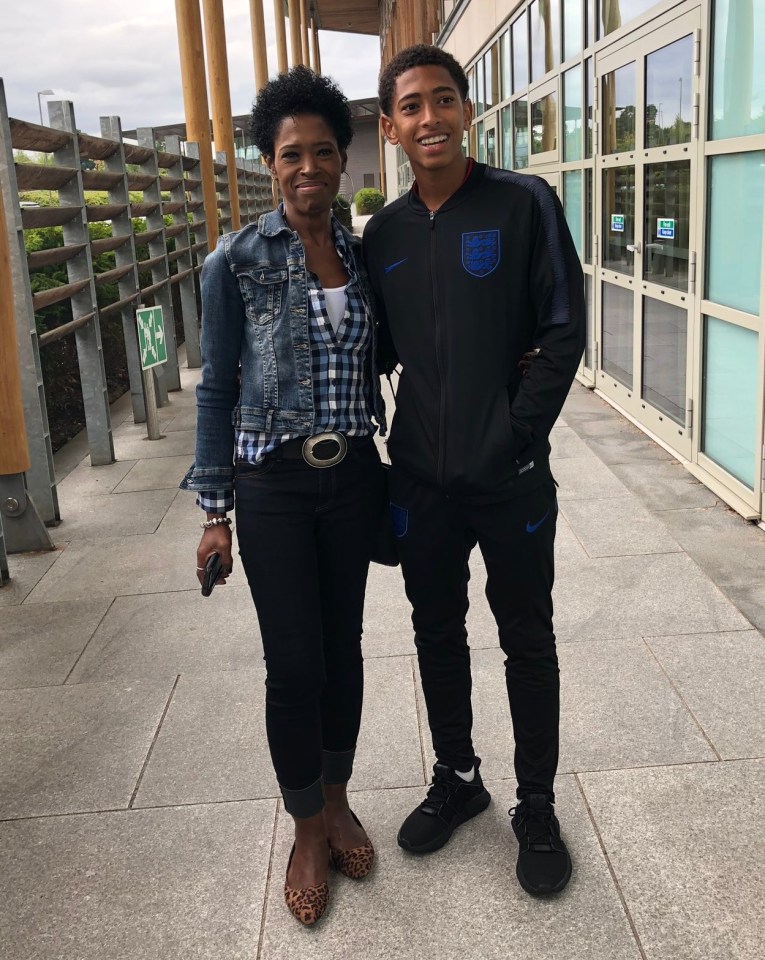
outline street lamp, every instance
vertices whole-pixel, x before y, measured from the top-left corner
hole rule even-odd
[[[43,121],[42,110],[41,97],[46,96],[54,96],[56,92],[50,89],[46,89],[37,92],[38,106],[39,110],[40,122],[41,125],[44,125]]]

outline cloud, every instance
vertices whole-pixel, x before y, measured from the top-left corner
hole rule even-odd
[[[184,117],[174,0],[132,0],[128,7],[96,0],[33,0],[3,3],[0,37],[0,67],[10,116],[39,122],[37,90],[55,89],[57,99],[71,99],[79,129],[98,134],[101,115],[119,115],[125,129],[180,121]],[[333,77],[351,99],[375,95],[379,60],[379,41],[377,37],[320,32],[322,70]],[[254,95],[254,71],[248,0],[225,0],[224,8],[232,108],[234,115],[248,112]],[[264,2],[269,66],[272,73],[277,72],[273,4]]]

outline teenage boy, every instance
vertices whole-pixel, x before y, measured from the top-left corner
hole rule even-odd
[[[584,346],[585,315],[581,267],[555,192],[541,179],[489,167],[464,157],[461,144],[473,118],[465,72],[453,57],[437,47],[420,45],[399,52],[381,73],[379,87],[383,132],[390,143],[402,146],[417,179],[409,193],[383,209],[369,222],[363,238],[371,282],[379,302],[384,370],[402,364],[389,447],[391,506],[414,628],[422,684],[437,763],[427,797],[402,824],[397,841],[407,851],[426,854],[443,846],[457,827],[486,808],[490,801],[472,744],[471,673],[466,624],[469,551],[478,543],[488,572],[486,594],[498,627],[514,731],[518,805],[510,811],[519,847],[517,878],[531,895],[562,891],[571,876],[571,863],[553,807],[559,736],[559,675],[552,621],[553,554],[557,507],[548,437],[572,383]]]

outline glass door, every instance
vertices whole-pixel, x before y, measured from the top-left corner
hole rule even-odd
[[[484,120],[483,127],[484,147],[483,154],[484,162],[491,166],[498,167],[500,164],[497,149],[497,113],[496,111]]]
[[[693,407],[691,400],[697,218],[695,198],[698,169],[698,60],[700,15],[698,9],[659,26],[650,26],[622,43],[619,50],[596,57],[596,72],[599,94],[599,144],[596,173],[600,218],[596,269],[599,355],[596,386],[684,457],[690,460]]]

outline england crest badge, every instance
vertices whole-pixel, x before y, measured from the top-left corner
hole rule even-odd
[[[500,231],[492,230],[462,233],[462,263],[465,270],[474,277],[482,278],[492,273],[498,265],[500,260]]]

